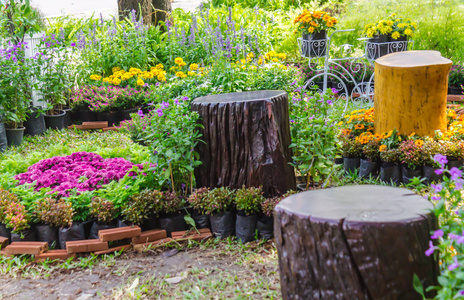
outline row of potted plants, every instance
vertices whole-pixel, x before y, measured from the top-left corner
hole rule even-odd
[[[373,133],[374,125],[373,108],[367,109],[356,110],[345,116],[339,124],[342,128],[340,136],[340,148],[344,161],[344,167],[347,172],[353,172],[358,169],[360,177],[376,176],[380,175],[381,181],[398,183],[402,182],[409,183],[413,177],[425,177],[428,182],[439,181],[442,177],[433,171],[438,167],[434,159],[437,154],[444,154],[449,158],[448,167],[462,167],[464,163],[464,142],[462,138],[464,131],[464,116],[457,116],[454,110],[448,112],[448,130],[443,133],[438,130],[434,137],[419,137],[413,133],[408,136],[393,130],[383,134]]]

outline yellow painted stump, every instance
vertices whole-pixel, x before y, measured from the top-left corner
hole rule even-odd
[[[438,51],[405,51],[383,56],[375,61],[375,76],[374,109],[375,118],[374,131],[381,134],[396,128],[400,133],[409,135],[414,132],[421,136],[433,135],[435,130],[446,130],[446,110],[448,82],[448,76],[452,63],[449,59],[443,58]]]

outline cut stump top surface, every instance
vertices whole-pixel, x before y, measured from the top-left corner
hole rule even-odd
[[[397,222],[420,218],[430,213],[433,206],[429,201],[407,189],[382,186],[368,185],[361,185],[357,186],[348,186],[326,189],[308,191],[292,195],[286,198],[277,205],[276,210],[283,210],[290,213],[302,216],[306,216],[319,219],[336,220],[346,219],[346,221],[382,223],[387,222]]]
[[[397,68],[404,68],[419,67],[435,65],[451,65],[452,61],[441,56],[440,51],[426,50],[419,50],[415,51],[408,51],[398,52],[386,55],[379,58],[374,62],[380,65]]]
[[[196,104],[221,103],[238,102],[255,101],[259,101],[268,100],[277,97],[281,96],[286,95],[286,91],[274,90],[262,90],[264,91],[259,91],[239,92],[222,94],[212,95],[205,96],[197,98],[192,102]]]

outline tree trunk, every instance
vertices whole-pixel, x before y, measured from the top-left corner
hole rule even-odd
[[[262,186],[265,197],[279,196],[291,189],[295,189],[295,177],[293,168],[289,165],[292,155],[290,147],[291,139],[289,126],[288,97],[284,91],[258,91],[252,92],[234,93],[201,97],[193,101],[192,110],[199,112],[204,128],[202,132],[204,143],[199,143],[198,150],[202,165],[195,170],[195,175],[197,186],[213,187],[227,186],[234,188],[241,188],[243,184],[248,187]]]
[[[436,278],[439,273],[438,264],[433,256],[427,257],[424,252],[429,248],[430,232],[437,228],[435,216],[430,211],[433,207],[428,201],[406,189],[389,187],[365,185],[367,186],[349,186],[320,190],[314,190],[292,195],[278,204],[275,210],[274,231],[278,251],[282,293],[283,299],[356,299],[360,300],[385,299],[423,299],[413,288],[413,277],[416,273],[425,288],[436,283]]]
[[[154,13],[152,17],[152,23],[157,26],[160,21],[166,22],[166,21],[169,17],[172,11],[171,0],[152,0],[153,7],[154,11]]]
[[[127,18],[132,19],[131,13],[134,9],[135,15],[136,20],[139,20],[140,16],[143,18],[143,24],[151,24],[152,20],[153,12],[151,0],[118,0],[118,4],[119,18],[121,20]]]
[[[447,127],[446,105],[447,101],[448,75],[452,64],[450,60],[443,58],[438,51],[405,51],[383,56],[375,61],[375,91],[374,95],[375,117],[374,132],[381,134],[396,128],[400,133],[409,135],[414,132],[421,136],[433,136],[436,130],[446,131]]]

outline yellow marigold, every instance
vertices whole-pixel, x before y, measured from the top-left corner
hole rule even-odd
[[[386,150],[387,148],[387,146],[386,145],[382,145],[379,147],[379,151],[382,152]]]
[[[90,79],[95,80],[97,81],[101,79],[101,76],[96,74],[94,74],[90,76]]]
[[[361,130],[365,128],[366,127],[362,124],[356,124],[354,127],[355,130]]]
[[[450,110],[448,113],[448,117],[454,119],[456,119],[457,115],[455,111],[456,110]]]
[[[198,64],[194,63],[192,64],[191,64],[189,68],[190,68],[191,71],[195,71],[198,70]]]
[[[164,69],[164,67],[161,63],[155,66],[157,67],[155,68],[160,69]]]
[[[344,129],[340,132],[344,135],[348,135],[353,131],[350,129]]]
[[[399,32],[394,32],[391,36],[392,38],[396,40],[397,39],[401,37],[399,36],[401,36]]]
[[[288,69],[287,68],[287,66],[280,64],[279,63],[278,67],[284,70]]]
[[[157,79],[160,81],[166,81],[166,78],[164,73],[160,73],[159,75],[158,73]]]
[[[152,71],[151,72],[154,77],[159,76],[157,75],[161,72],[159,71],[161,70],[154,68],[150,70]]]
[[[271,56],[269,57],[273,57],[277,56],[277,52],[273,50],[269,51],[266,55]]]
[[[287,57],[288,56],[284,53],[279,53],[277,56],[281,59],[285,60]]]
[[[112,81],[113,84],[115,85],[119,85],[121,82],[122,81],[118,78],[114,78]]]
[[[254,58],[255,57],[254,53],[251,52],[247,54],[247,58]]]
[[[102,82],[107,82],[110,80],[108,79],[110,78],[106,77],[102,79]]]
[[[309,27],[308,30],[309,33],[313,33],[315,31],[315,27]]]
[[[176,72],[175,76],[181,78],[187,77],[187,76],[184,72],[180,71],[178,72]]]
[[[393,130],[390,130],[390,131],[385,134],[384,133],[384,138],[388,138],[391,137],[391,136],[393,132]]]
[[[121,78],[121,80],[128,80],[134,76],[130,73],[125,73]]]
[[[175,71],[179,69],[179,67],[177,66],[172,66],[170,69],[170,71]]]
[[[336,125],[341,126],[343,125],[343,121],[339,121],[341,122],[337,122],[339,123]]]
[[[275,62],[279,62],[278,58],[273,58],[272,61]]]
[[[420,139],[419,139],[415,141],[415,145],[419,147],[422,147],[424,143],[424,141]]]
[[[112,70],[113,74],[114,73],[121,70],[121,68],[119,67],[113,67]]]
[[[413,31],[409,28],[407,28],[406,30],[405,28],[404,34],[407,36],[412,36],[413,35]]]
[[[179,63],[179,67],[183,67],[186,66],[186,63],[182,61],[183,62]]]
[[[138,78],[137,81],[137,85],[139,86],[143,86],[145,84],[143,80],[140,78]]]
[[[175,64],[179,65],[184,62],[183,59],[184,58],[178,57],[177,58],[176,57],[174,61],[175,63]]]
[[[187,75],[190,76],[196,76],[196,73],[192,71],[188,71]]]
[[[137,74],[142,73],[142,71],[138,68],[131,68],[130,67],[129,72]]]

